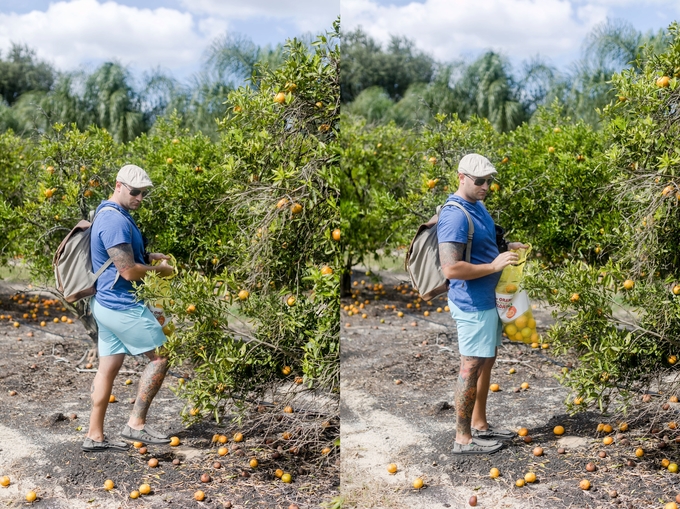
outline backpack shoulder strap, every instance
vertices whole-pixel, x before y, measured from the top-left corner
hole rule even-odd
[[[112,258],[109,258],[98,270],[94,275],[96,281],[101,275],[113,262]],[[99,213],[105,210],[113,210],[122,215],[120,211],[114,207],[110,206],[106,206],[95,212],[92,221],[93,224]],[[115,285],[120,275],[120,274],[117,270],[111,289]]]
[[[466,249],[465,261],[470,263],[471,252],[473,235],[474,235],[474,225],[470,215],[463,205],[457,202],[452,200],[437,208],[437,214],[439,214],[442,208],[449,206],[454,206],[463,211],[467,219],[468,223],[468,233],[467,237],[468,239]]]

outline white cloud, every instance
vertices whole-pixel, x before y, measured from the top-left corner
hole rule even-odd
[[[514,64],[539,55],[560,66],[568,65],[580,56],[582,43],[586,35],[597,25],[609,19],[624,19],[643,32],[666,28],[670,22],[680,16],[680,2],[676,0],[415,0],[395,6],[392,0],[342,0],[342,28],[346,31],[361,25],[366,33],[382,44],[389,42],[391,35],[405,36],[414,41],[418,47],[441,61],[449,61],[464,57],[475,57],[485,50],[495,50],[511,58]]]
[[[337,16],[340,11],[340,0],[251,0],[247,1],[239,0],[182,0],[182,4],[189,12],[217,15],[227,18],[249,18],[258,17],[289,18],[296,17]]]
[[[145,68],[159,66],[175,67],[190,65],[205,45],[203,37],[196,32],[193,19],[190,14],[164,8],[152,9],[143,9],[121,5],[114,2],[99,3],[95,0],[75,0],[52,3],[46,11],[34,11],[24,14],[0,14],[0,48],[8,48],[11,42],[24,43],[37,50],[38,56],[51,62],[61,69],[72,69],[88,61],[117,59],[125,65],[133,65]]]
[[[190,12],[230,19],[251,19],[255,18],[266,19],[284,19],[293,21],[300,30],[316,32],[330,27],[332,22],[340,13],[341,0],[251,0],[247,1],[241,0],[181,0],[182,5]]]
[[[556,57],[578,50],[584,36],[595,25],[607,19],[607,9],[596,2],[574,6],[567,0],[499,0],[427,0],[423,3],[414,2],[403,6],[380,5],[370,0],[342,0],[342,24],[345,31],[361,24],[367,33],[382,43],[389,41],[389,35],[403,35],[417,42],[417,46],[442,61],[451,61],[463,55],[475,55],[484,50],[493,49],[517,59],[527,59],[538,54]]]

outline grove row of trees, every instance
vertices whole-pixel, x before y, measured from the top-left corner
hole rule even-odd
[[[184,83],[159,69],[148,72],[137,81],[121,63],[106,62],[91,72],[81,71],[70,72],[58,71],[48,63],[37,59],[35,51],[24,45],[13,44],[5,56],[0,53],[0,133],[12,128],[15,133],[29,135],[37,129],[44,133],[53,123],[76,124],[81,131],[92,125],[108,129],[116,142],[127,142],[150,130],[158,118],[176,112],[181,126],[189,128],[191,132],[200,132],[215,139],[218,130],[215,119],[224,115],[228,94],[249,79],[254,87],[267,70],[279,67],[284,61],[285,45],[260,47],[244,36],[235,34],[217,38],[206,52],[201,71]],[[311,43],[311,36],[303,36],[307,46]]]
[[[578,409],[595,403],[605,408],[616,394],[633,395],[675,368],[680,352],[680,155],[677,148],[680,101],[680,29],[675,23],[668,28],[667,45],[660,50],[655,43],[641,48],[636,64],[608,78],[614,96],[603,108],[598,130],[585,119],[571,117],[570,108],[557,98],[547,107],[539,106],[530,121],[508,131],[498,130],[489,119],[472,116],[466,121],[456,114],[435,114],[431,121],[414,130],[394,123],[372,124],[364,116],[343,112],[340,129],[341,163],[341,218],[345,234],[342,247],[346,269],[359,262],[370,265],[386,254],[402,252],[416,230],[457,187],[457,162],[467,153],[475,152],[487,155],[499,170],[500,190],[488,196],[485,203],[498,224],[508,230],[508,238],[532,243],[536,256],[525,284],[531,295],[557,307],[562,318],[548,335],[558,354],[571,349],[579,354],[579,365],[564,375],[565,383],[573,389]]]
[[[523,64],[520,70],[513,69],[507,57],[491,50],[473,61],[462,60],[439,62],[417,49],[412,41],[396,35],[384,49],[359,28],[344,35],[342,53],[342,98],[345,111],[364,117],[370,122],[384,123],[393,120],[399,125],[412,126],[432,122],[438,113],[457,114],[460,119],[467,120],[474,116],[487,118],[497,131],[506,132],[529,120],[539,106],[548,106],[557,98],[571,117],[582,119],[594,126],[598,126],[600,119],[596,109],[604,107],[614,96],[610,81],[612,74],[628,67],[640,70],[646,54],[656,54],[668,44],[668,33],[662,30],[645,34],[639,32],[625,21],[606,21],[592,30],[583,43],[583,56],[565,72],[559,71],[545,59],[537,57]],[[642,52],[642,46],[647,46],[647,53]]]

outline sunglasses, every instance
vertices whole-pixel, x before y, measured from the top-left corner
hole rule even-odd
[[[141,194],[142,196],[143,197],[148,196],[150,192],[150,190],[143,190],[135,188],[133,188],[126,184],[122,182],[120,183],[125,186],[128,189],[131,196],[135,197]]]
[[[485,184],[491,185],[494,181],[495,180],[493,177],[485,178],[478,178],[465,174],[464,175],[469,178],[472,179],[475,186],[481,186]]]

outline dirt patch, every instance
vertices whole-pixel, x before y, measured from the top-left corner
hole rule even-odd
[[[667,428],[666,423],[679,419],[674,405],[664,412],[660,408],[666,397],[653,397],[651,402],[636,404],[626,419],[630,430],[619,434],[615,417],[589,412],[568,416],[562,403],[570,395],[555,377],[572,359],[552,357],[550,350],[538,350],[513,342],[503,342],[491,381],[500,384],[501,391],[488,394],[488,421],[509,429],[527,428],[532,441],[528,444],[517,436],[503,449],[494,455],[458,457],[451,454],[455,433],[455,411],[452,398],[459,365],[454,321],[444,309],[445,297],[408,310],[407,303],[415,304],[415,297],[400,284],[406,281],[406,275],[392,272],[381,273],[383,288],[376,288],[362,270],[353,271],[355,297],[343,300],[343,306],[365,306],[356,313],[342,310],[341,354],[342,490],[348,507],[375,508],[406,506],[425,509],[467,507],[470,496],[477,495],[479,508],[598,508],[605,507],[656,508],[673,499],[680,490],[680,478],[660,465],[664,457],[677,464],[680,454],[676,430]],[[552,324],[551,313],[538,305],[533,311],[540,331]],[[529,472],[535,472],[538,481],[518,489],[514,482]],[[600,422],[615,426],[611,434],[596,431]],[[414,490],[411,483],[419,476],[425,481],[424,489]],[[588,492],[578,488],[581,479],[588,479],[593,486]],[[488,474],[492,467],[499,468],[501,476],[492,480]],[[567,431],[561,438],[552,433],[557,424]],[[389,463],[398,464],[397,474],[390,475],[386,468]],[[603,437],[612,435],[614,443],[605,447]],[[535,446],[543,447],[543,456],[533,456]],[[593,473],[585,470],[590,461],[598,468]],[[634,453],[639,446],[645,451],[640,459]],[[522,382],[530,383],[528,390],[518,390]]]
[[[318,507],[319,503],[337,496],[339,483],[339,455],[336,450],[320,458],[317,451],[291,450],[280,437],[280,429],[285,428],[287,416],[272,415],[271,424],[267,424],[268,406],[253,406],[253,414],[238,425],[225,418],[220,425],[210,420],[186,428],[179,416],[184,404],[170,389],[177,386],[179,377],[189,377],[191,372],[175,369],[168,375],[150,410],[148,423],[181,439],[180,447],[150,446],[144,456],[132,447],[127,453],[84,453],[80,448],[89,423],[89,388],[97,363],[89,370],[84,369],[84,354],[92,345],[82,325],[75,319],[71,324],[60,319],[68,313],[55,306],[44,307],[41,303],[42,295],[23,285],[0,284],[0,460],[0,476],[8,475],[12,482],[7,488],[0,487],[0,505],[7,507],[25,506],[24,495],[30,490],[35,490],[39,498],[33,505],[37,507],[68,509],[138,507],[142,508],[243,507],[288,508],[292,502],[303,508]],[[114,384],[117,401],[109,406],[105,428],[108,435],[117,439],[128,417],[146,359],[140,356],[127,358]],[[219,456],[212,438],[216,433],[229,437],[227,455]],[[151,485],[151,493],[136,500],[129,499],[128,495],[143,483]],[[277,468],[293,474],[293,483],[285,484],[274,475]],[[206,499],[201,503],[194,501],[194,491],[205,491]],[[116,488],[106,492],[103,487],[106,478],[114,481]],[[236,445],[231,439],[238,430],[246,437]],[[30,318],[36,304],[28,300],[38,296],[37,319]],[[150,468],[146,462],[152,457],[158,459],[158,467]],[[252,469],[248,461],[255,456],[260,464]],[[206,472],[211,480],[202,484],[200,477]],[[330,423],[329,436],[337,427],[337,423]]]

